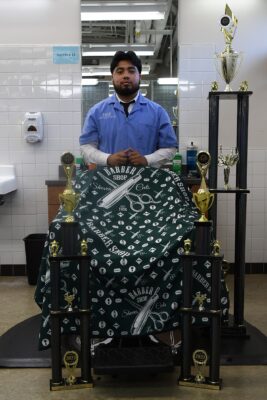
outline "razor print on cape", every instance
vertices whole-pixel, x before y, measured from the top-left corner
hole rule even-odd
[[[129,299],[126,299],[127,302],[133,306],[139,311],[131,327],[131,335],[138,335],[140,334],[149,317],[153,321],[154,329],[157,331],[161,331],[164,327],[165,322],[169,319],[169,315],[167,311],[156,312],[152,310],[155,304],[159,298],[158,292],[161,288],[157,288],[155,292],[147,302],[142,306],[137,304]]]

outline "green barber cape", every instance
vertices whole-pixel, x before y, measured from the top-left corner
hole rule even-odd
[[[171,171],[146,167],[121,166],[121,167],[101,167],[91,171],[84,171],[76,179],[74,187],[76,192],[80,193],[80,200],[74,212],[75,219],[79,224],[78,242],[87,240],[89,257],[88,272],[90,280],[91,316],[91,336],[97,338],[136,335],[147,335],[177,328],[180,323],[179,307],[181,303],[183,286],[180,256],[183,252],[184,239],[194,237],[194,221],[200,217],[193,203],[191,194],[180,178]],[[50,311],[51,303],[51,288],[49,259],[51,241],[61,241],[61,224],[66,214],[62,206],[50,226],[43,253],[35,299],[42,311],[42,319],[39,344],[40,349],[47,349],[51,343]],[[74,294],[73,308],[79,305],[79,265],[77,261],[62,261],[60,268],[60,300],[62,309],[67,309],[68,305],[64,298],[65,293]],[[195,261],[193,268],[193,287],[192,302],[197,292],[208,294],[203,306],[208,308],[211,293],[210,280],[210,263]],[[61,324],[61,334],[79,333],[80,319],[70,315],[63,318]],[[222,294],[221,301],[223,318],[227,320],[229,302],[225,285],[222,278]],[[208,319],[199,317],[193,323],[208,324]],[[59,254],[63,251],[60,246]]]

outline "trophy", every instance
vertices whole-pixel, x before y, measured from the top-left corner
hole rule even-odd
[[[74,351],[67,351],[64,355],[63,362],[64,360],[64,364],[69,374],[66,380],[67,385],[74,385],[76,381],[76,378],[74,374],[76,368],[78,364],[79,358],[78,353]]]
[[[231,153],[229,153],[224,155],[222,151],[222,145],[220,145],[220,152],[218,158],[218,165],[220,166],[224,166],[224,187],[226,190],[230,189],[229,183],[230,171],[230,167],[234,166],[237,163],[239,159],[239,153],[237,149],[238,148],[232,148]]]
[[[61,162],[63,166],[67,178],[67,182],[66,187],[63,193],[59,195],[60,202],[67,213],[67,215],[65,218],[65,222],[74,222],[73,211],[76,207],[79,201],[80,195],[76,193],[75,192],[72,187],[72,181],[71,181],[74,168],[75,161],[74,156],[69,152],[65,152],[61,157]]]
[[[210,193],[207,187],[205,178],[207,173],[208,168],[210,164],[211,158],[209,153],[205,151],[200,151],[197,155],[197,161],[196,163],[200,173],[201,177],[201,182],[200,187],[197,192],[198,193],[193,193],[193,199],[196,206],[200,210],[201,216],[198,222],[207,222],[206,214],[209,209],[212,205],[214,200],[214,194]]]
[[[207,297],[207,294],[203,294],[200,292],[196,292],[195,297],[194,296],[195,301],[198,305],[198,310],[200,311],[204,311],[205,309],[203,304]]]
[[[195,350],[192,357],[193,357],[193,361],[195,366],[197,370],[197,374],[195,376],[195,382],[198,383],[204,383],[206,379],[202,372],[203,367],[205,367],[207,363],[208,357],[207,353],[205,350],[201,349],[196,349],[198,350]]]
[[[221,31],[223,32],[225,40],[225,48],[223,52],[219,53],[215,53],[216,67],[221,77],[225,80],[226,84],[224,91],[228,92],[232,91],[230,84],[236,75],[241,64],[242,60],[242,54],[234,51],[232,48],[232,42],[234,38],[237,26],[238,20],[233,14],[229,6],[226,3],[225,10],[225,15],[221,18],[220,22],[221,26]]]
[[[185,240],[184,241],[184,250],[185,254],[189,254],[191,250],[192,242],[192,240],[191,239],[187,239]]]
[[[70,294],[69,292],[65,293],[64,298],[64,299],[67,303],[67,310],[68,312],[72,312],[73,310],[73,306],[72,304],[75,298],[75,295],[74,294]]]

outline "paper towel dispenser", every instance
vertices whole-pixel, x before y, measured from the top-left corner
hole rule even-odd
[[[26,112],[25,114],[25,118],[23,122],[23,127],[24,137],[27,142],[31,143],[35,143],[41,141],[43,138],[43,120],[41,112]]]

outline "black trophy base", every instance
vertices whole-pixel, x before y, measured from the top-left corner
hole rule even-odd
[[[67,381],[67,379],[63,378],[61,382],[56,383],[51,380],[50,381],[50,390],[53,391],[73,390],[80,389],[89,388],[93,388],[93,382],[85,382],[80,378],[76,378],[76,379],[75,383],[71,384],[70,385]]]
[[[216,390],[221,390],[222,386],[222,382],[221,378],[218,382],[213,382],[208,379],[210,378],[206,378],[202,381],[204,382],[198,382],[195,380],[195,376],[190,376],[190,378],[186,379],[179,379],[177,383],[181,386],[192,387],[203,389]]]

